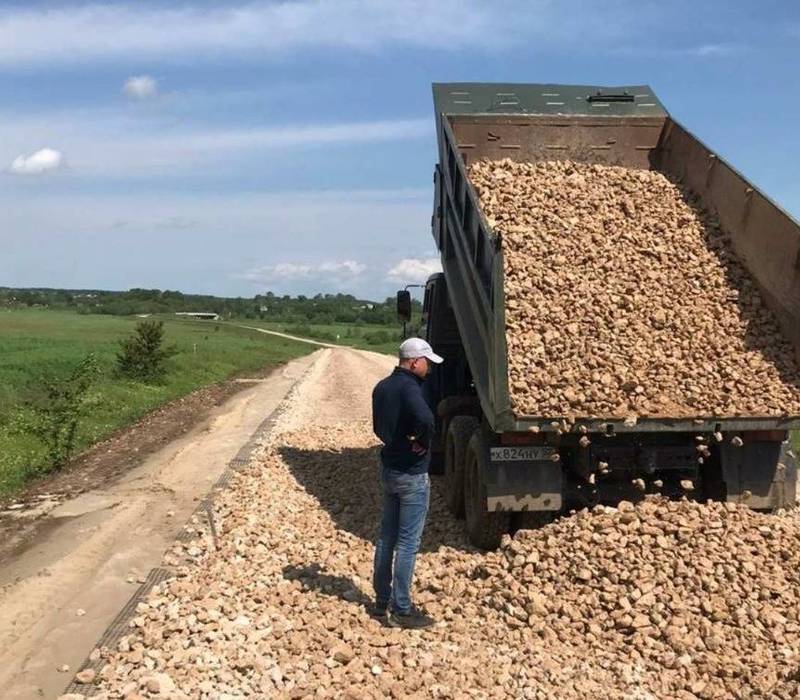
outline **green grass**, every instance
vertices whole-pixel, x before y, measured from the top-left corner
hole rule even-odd
[[[14,492],[46,468],[44,450],[38,440],[14,429],[26,401],[35,394],[43,375],[64,375],[91,351],[96,355],[101,371],[90,392],[87,416],[82,420],[78,437],[78,448],[83,449],[135,421],[150,410],[199,388],[222,380],[238,372],[279,364],[312,351],[313,346],[212,322],[165,320],[165,344],[176,346],[178,353],[169,359],[167,376],[161,385],[148,385],[115,377],[113,371],[118,341],[132,333],[138,318],[97,315],[79,315],[70,311],[30,310],[0,310],[0,496]]]
[[[800,431],[795,431],[792,436],[792,445],[793,443],[795,453],[800,457]]]
[[[231,323],[263,328],[332,343],[350,346],[357,348],[386,354],[395,355],[401,340],[401,330],[400,325],[386,326],[335,324],[299,324],[275,322],[259,320],[238,320]],[[384,342],[369,342],[367,335],[379,333],[395,337]]]

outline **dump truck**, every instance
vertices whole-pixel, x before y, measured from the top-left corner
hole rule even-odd
[[[437,427],[431,466],[442,471],[447,505],[456,516],[464,517],[471,543],[485,549],[497,548],[504,533],[516,528],[538,526],[564,510],[638,499],[656,482],[665,496],[685,496],[688,481],[695,497],[741,502],[765,510],[791,506],[795,501],[797,464],[789,440],[790,431],[800,427],[799,415],[673,418],[639,416],[634,420],[593,416],[569,421],[558,415],[515,415],[510,402],[504,292],[503,238],[488,222],[468,176],[467,165],[482,159],[530,162],[565,160],[656,170],[684,183],[729,233],[735,253],[742,260],[800,360],[800,225],[671,116],[648,86],[603,87],[582,85],[449,83],[432,85],[439,150],[434,175],[433,235],[443,270],[426,280],[419,332],[445,360],[426,382],[430,403],[435,409]],[[405,323],[410,317],[410,295],[407,289],[397,293],[398,315]],[[602,465],[603,478],[589,484],[584,476]],[[697,440],[709,445],[708,457],[698,461]]]

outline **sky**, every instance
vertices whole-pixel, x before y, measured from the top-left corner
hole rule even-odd
[[[439,265],[429,229],[436,148],[431,82],[521,82],[651,86],[670,113],[795,217],[800,217],[800,92],[796,88],[800,42],[800,4],[788,1],[588,0],[513,0],[475,1],[294,0],[282,2],[139,1],[101,3],[5,1],[0,4],[0,286],[124,289],[141,287],[223,295],[352,293],[362,298],[383,299],[407,283],[421,282]]]

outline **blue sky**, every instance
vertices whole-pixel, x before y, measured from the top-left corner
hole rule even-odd
[[[671,113],[791,213],[800,218],[800,93],[796,88],[800,42],[800,10],[795,2],[759,2],[612,0],[599,1],[391,2],[359,0],[225,3],[140,1],[111,3],[3,2],[0,14],[0,285],[124,289],[134,286],[245,296],[270,290],[280,293],[348,292],[381,299],[406,282],[420,281],[436,264],[430,233],[431,179],[436,152],[430,82],[475,81],[650,85]]]

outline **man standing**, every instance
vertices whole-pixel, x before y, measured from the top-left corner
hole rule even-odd
[[[430,345],[420,338],[409,338],[402,343],[399,350],[399,364],[389,376],[378,383],[373,391],[373,430],[384,444],[381,453],[382,514],[380,535],[375,554],[373,582],[376,595],[375,616],[386,619],[390,626],[417,629],[431,626],[434,621],[411,603],[410,592],[416,555],[419,547],[428,509],[430,490],[428,470],[430,459],[430,446],[434,430],[434,417],[423,396],[422,384],[430,370],[430,363],[441,363],[443,358],[434,353]]]

